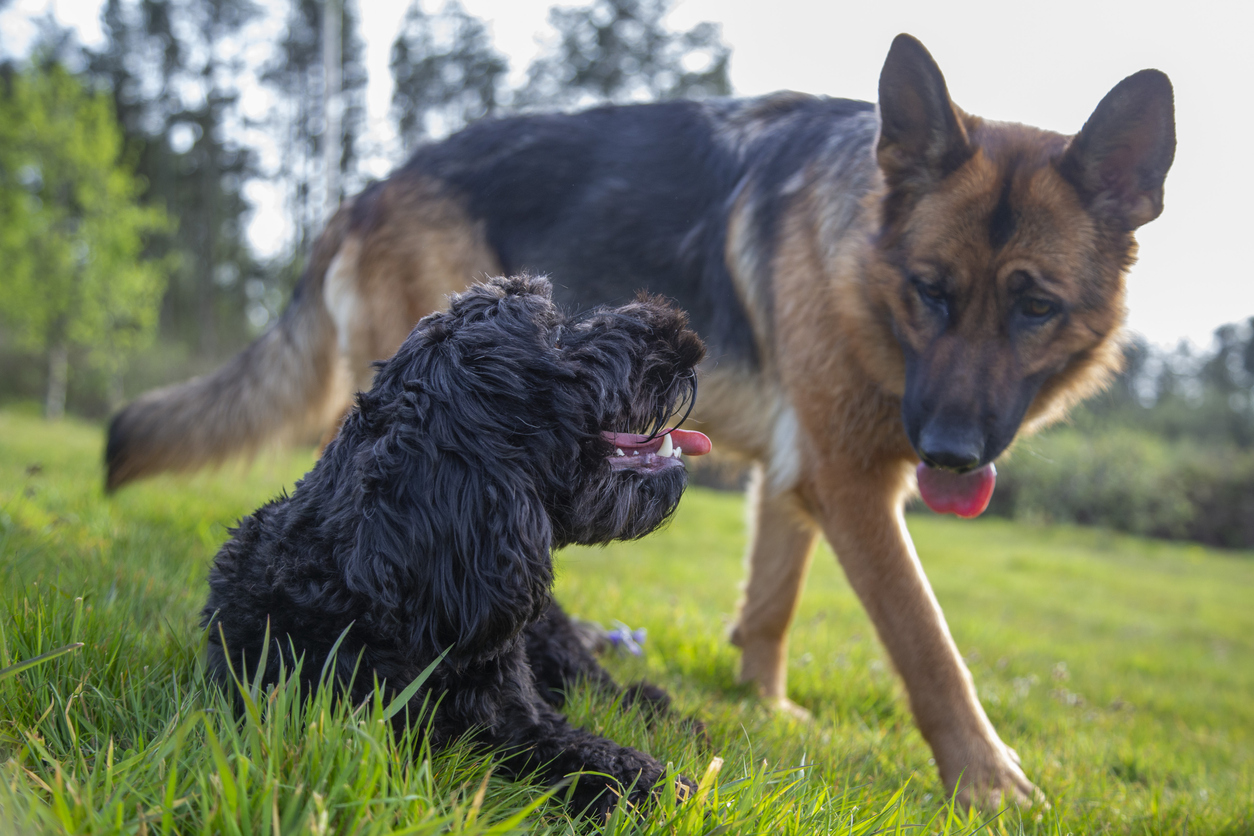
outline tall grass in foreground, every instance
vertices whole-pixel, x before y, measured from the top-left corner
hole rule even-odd
[[[359,707],[301,691],[295,679],[271,691],[243,687],[254,705],[237,719],[226,697],[200,680],[201,635],[196,625],[208,562],[232,522],[305,471],[310,457],[265,459],[250,470],[151,482],[106,500],[98,490],[100,435],[94,426],[55,426],[0,410],[0,671],[0,771],[0,831],[111,833],[822,833],[1244,834],[1254,832],[1254,560],[1096,532],[915,518],[910,525],[993,720],[1050,798],[1052,807],[988,818],[953,810],[946,800],[896,681],[830,553],[818,554],[792,640],[792,694],[816,715],[810,725],[770,716],[734,680],[735,654],[722,637],[736,594],[743,535],[739,498],[692,490],[672,527],[640,542],[559,554],[558,596],[579,616],[648,627],[647,655],[607,660],[622,681],[647,677],[673,691],[680,710],[706,720],[712,744],[708,749],[677,723],[648,724],[581,689],[566,710],[574,722],[650,752],[703,784],[696,803],[620,812],[604,823],[570,819],[556,789],[498,778],[490,754],[464,746],[432,753],[417,724],[396,736],[382,698]]]
[[[37,591],[7,612],[6,658],[33,658],[45,643],[76,649],[0,681],[0,699],[19,721],[5,730],[0,811],[17,831],[122,832],[493,834],[539,832],[698,834],[722,828],[727,833],[880,833],[907,823],[900,790],[879,800],[879,810],[860,807],[861,794],[806,777],[806,766],[780,769],[748,760],[737,765],[735,779],[720,781],[720,762],[710,757],[696,800],[678,807],[671,788],[651,811],[620,809],[605,823],[571,821],[560,803],[564,789],[494,779],[490,754],[464,746],[433,753],[426,744],[420,717],[399,738],[388,718],[396,710],[380,697],[357,707],[331,697],[329,688],[304,695],[295,676],[270,689],[236,683],[246,710],[238,718],[226,694],[199,681],[196,662],[204,643],[171,641],[168,652],[129,677],[124,662],[136,649],[126,634],[112,629],[109,617],[54,589]],[[695,764],[700,753],[672,726],[668,748]],[[581,694],[581,711],[613,715],[617,708]],[[940,808],[932,818],[948,817],[947,833],[967,832],[951,808]],[[619,712],[621,724],[639,727],[642,719],[633,712]]]

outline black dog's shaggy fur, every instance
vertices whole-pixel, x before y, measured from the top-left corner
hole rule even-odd
[[[495,279],[453,297],[449,311],[424,318],[357,403],[321,459],[289,497],[273,501],[243,520],[216,557],[203,619],[208,629],[208,669],[228,689],[232,675],[254,677],[267,632],[271,639],[261,680],[271,683],[302,656],[301,679],[314,686],[337,639],[348,629],[333,663],[336,683],[354,701],[368,698],[376,674],[388,693],[397,694],[446,649],[448,655],[410,705],[442,696],[430,722],[434,745],[467,735],[504,752],[503,769],[511,775],[537,769],[550,782],[581,770],[602,775],[580,775],[572,800],[576,809],[608,810],[621,790],[634,802],[644,801],[665,770],[653,757],[569,725],[559,713],[563,687],[577,676],[614,691],[618,688],[580,643],[568,619],[551,599],[551,550],[572,543],[590,544],[640,537],[670,518],[686,484],[685,469],[670,462],[658,470],[610,465],[617,452],[601,432],[654,432],[695,394],[695,368],[705,350],[681,313],[654,298],[568,320],[554,307],[544,279]],[[646,685],[624,695],[665,708],[666,695]]]

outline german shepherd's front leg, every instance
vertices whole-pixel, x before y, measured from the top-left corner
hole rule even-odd
[[[730,641],[742,650],[740,682],[754,684],[760,696],[774,707],[800,717],[808,717],[808,712],[788,700],[786,691],[788,632],[795,614],[817,536],[814,524],[802,516],[797,498],[773,496],[765,484],[762,468],[757,466],[747,498],[751,509],[752,528],[747,556],[747,580],[736,624],[731,632]]]
[[[960,656],[906,529],[902,506],[907,493],[909,464],[895,461],[869,470],[841,462],[823,463],[806,492],[854,590],[861,599],[906,686],[916,722],[933,751],[942,780],[951,793],[961,780],[958,796],[962,802],[994,810],[1006,802],[1029,804],[1041,795],[1022,772],[1017,754],[1001,741],[978,700],[971,675]]]

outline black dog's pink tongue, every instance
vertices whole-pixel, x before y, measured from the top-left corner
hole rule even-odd
[[[704,455],[710,452],[712,448],[712,444],[709,438],[701,432],[690,430],[672,429],[669,433],[674,444],[681,447],[685,455],[696,456]]]
[[[936,468],[920,463],[917,469],[917,478],[921,496],[929,508],[938,513],[952,513],[964,518],[972,518],[978,516],[987,508],[995,487],[996,473],[994,465],[990,463],[976,470],[961,474]]]
[[[644,435],[626,433],[602,432],[602,438],[621,449],[632,449],[644,452],[656,453],[663,443],[665,436],[669,436],[671,443],[681,448],[684,455],[697,456],[709,453],[713,447],[710,439],[701,432],[672,428],[661,432],[652,438]]]

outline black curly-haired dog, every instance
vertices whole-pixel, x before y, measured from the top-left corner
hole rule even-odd
[[[670,518],[687,483],[679,453],[707,453],[710,442],[698,432],[662,430],[667,420],[695,398],[695,368],[705,349],[682,313],[653,298],[568,319],[552,304],[547,280],[526,277],[492,280],[453,297],[448,311],[423,318],[394,357],[384,363],[320,460],[289,497],[270,502],[242,521],[215,558],[203,620],[208,629],[208,669],[229,690],[232,676],[255,677],[267,634],[271,637],[261,681],[271,683],[303,656],[300,677],[313,687],[342,632],[345,636],[334,659],[335,682],[354,702],[368,698],[375,675],[395,695],[447,649],[447,656],[410,704],[441,696],[429,725],[436,746],[466,735],[505,752],[502,769],[513,775],[537,769],[550,782],[583,770],[572,797],[575,808],[606,812],[623,792],[636,803],[646,800],[665,768],[651,756],[571,726],[559,712],[563,687],[579,676],[615,693],[619,689],[577,638],[570,621],[551,598],[552,550],[571,543],[598,544],[644,536]],[[659,689],[640,685],[623,696],[665,710],[667,699]]]

